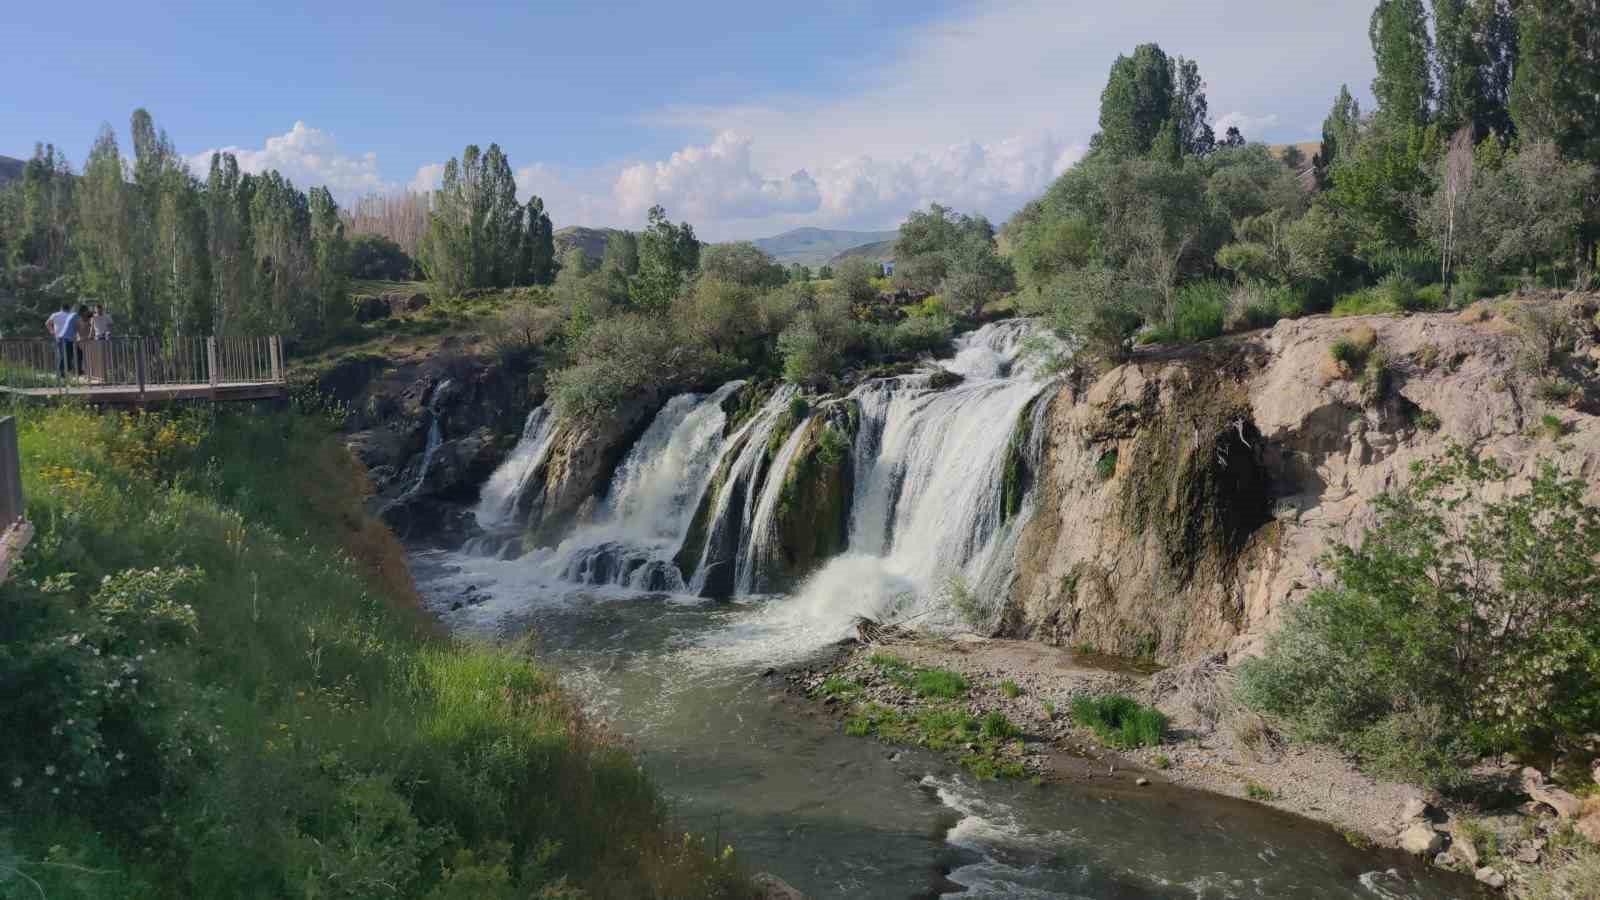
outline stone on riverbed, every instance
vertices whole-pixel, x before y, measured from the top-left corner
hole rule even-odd
[[[1419,822],[1409,826],[1399,836],[1399,846],[1410,854],[1431,857],[1439,853],[1444,848],[1444,838],[1426,823]]]

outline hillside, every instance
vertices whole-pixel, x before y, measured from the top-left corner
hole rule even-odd
[[[791,230],[775,236],[752,240],[755,245],[785,265],[796,264],[817,267],[827,263],[840,254],[853,249],[885,242],[892,243],[898,231],[852,231],[804,227]]]
[[[891,238],[847,249],[836,254],[826,262],[830,265],[835,265],[847,258],[861,256],[877,262],[892,261],[894,257],[895,238]]]
[[[0,185],[21,177],[25,166],[25,160],[0,155]]]
[[[555,231],[553,237],[557,259],[571,248],[581,249],[592,261],[598,262],[603,256],[606,245],[611,235],[619,232],[617,229],[603,228],[592,228],[581,226],[566,226]]]

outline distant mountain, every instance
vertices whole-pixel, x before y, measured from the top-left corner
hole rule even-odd
[[[602,228],[592,228],[580,226],[566,226],[555,231],[553,235],[554,248],[558,259],[569,249],[576,247],[581,250],[593,261],[597,263],[602,259],[607,242],[612,234],[618,233],[618,229]]]
[[[845,259],[852,257],[864,257],[875,262],[893,261],[895,257],[895,239],[889,239],[850,248],[836,254],[827,260],[828,265],[835,266]]]
[[[783,265],[798,264],[814,267],[819,267],[844,251],[882,242],[892,242],[898,236],[898,231],[852,231],[802,227],[771,237],[751,241]]]
[[[25,167],[25,161],[5,156],[0,156],[0,185],[21,178]]]

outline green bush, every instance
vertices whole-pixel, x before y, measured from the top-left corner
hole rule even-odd
[[[1100,739],[1115,747],[1127,749],[1159,745],[1164,737],[1168,722],[1167,717],[1153,707],[1147,707],[1128,697],[1121,695],[1106,695],[1097,697],[1080,696],[1073,699],[1071,708],[1072,718],[1077,724],[1092,729]]]
[[[1222,335],[1229,307],[1231,291],[1225,283],[1217,281],[1201,281],[1186,285],[1179,290],[1174,320],[1171,329],[1171,337],[1181,343],[1193,343]]]
[[[1371,769],[1446,787],[1458,784],[1478,752],[1513,748],[1538,753],[1600,726],[1600,619],[1592,611],[1600,591],[1600,511],[1582,502],[1586,485],[1545,465],[1528,489],[1512,494],[1509,474],[1497,464],[1453,447],[1444,457],[1416,467],[1410,485],[1375,500],[1378,522],[1356,547],[1339,547],[1329,561],[1336,580],[1288,612],[1284,626],[1269,639],[1265,654],[1240,666],[1240,695],[1249,706],[1283,718],[1292,733],[1304,739],[1329,742],[1360,756]]]
[[[994,710],[986,714],[983,719],[981,728],[982,734],[986,737],[1002,740],[1008,740],[1020,736],[1021,732],[1020,728],[1010,721],[1002,711]]]
[[[1391,273],[1381,279],[1374,290],[1384,306],[1393,311],[1409,311],[1417,308],[1419,304],[1417,281],[1402,273]]]
[[[1014,699],[1021,696],[1023,692],[1022,688],[1013,680],[1007,679],[1001,682],[999,688],[1002,694],[1009,698]]]

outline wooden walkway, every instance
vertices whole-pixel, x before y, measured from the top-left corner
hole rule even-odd
[[[118,338],[77,344],[66,378],[59,375],[56,343],[49,340],[0,340],[0,393],[39,400],[76,399],[98,404],[137,405],[178,401],[255,401],[280,399],[287,395],[281,339],[274,337],[191,338],[168,341],[150,338]]]

